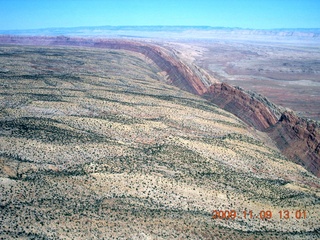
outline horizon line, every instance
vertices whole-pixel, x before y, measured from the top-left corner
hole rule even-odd
[[[263,31],[278,30],[284,30],[282,31],[289,30],[320,30],[320,27],[305,27],[287,28],[283,27],[277,28],[256,28],[234,27],[217,26],[203,25],[99,25],[93,26],[84,26],[62,27],[45,27],[39,28],[17,29],[0,29],[1,32],[10,31],[27,31],[42,30],[67,29],[88,28],[159,28],[163,27],[168,28],[200,28],[221,29],[228,29],[247,30],[259,30]]]

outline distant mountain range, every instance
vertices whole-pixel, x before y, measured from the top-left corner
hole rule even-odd
[[[277,40],[289,39],[300,40],[320,40],[320,28],[304,29],[305,28],[285,29],[255,29],[235,28],[200,26],[95,26],[93,27],[82,27],[60,28],[48,28],[24,30],[0,30],[0,34],[5,35],[38,35],[52,36],[63,35],[72,36],[109,37],[132,38],[168,38],[179,39],[183,38],[190,39],[201,39],[224,38],[233,38],[240,39],[255,38],[253,39],[277,38]]]

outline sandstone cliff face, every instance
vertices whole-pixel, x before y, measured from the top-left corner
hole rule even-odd
[[[308,121],[297,116],[292,112],[285,111],[282,115],[278,122],[274,126],[267,130],[268,133],[276,143],[278,147],[288,158],[297,163],[303,166],[307,169],[313,173],[318,177],[320,177],[320,130],[319,125],[312,121]]]
[[[260,101],[241,90],[231,86],[225,83],[216,83],[210,86],[206,94],[203,95],[203,96],[217,105],[222,108],[234,114],[251,126],[253,126],[257,129],[262,131],[274,125],[277,121],[276,116],[262,103]]]
[[[225,83],[215,83],[209,87],[205,84],[208,80],[206,76],[182,62],[172,53],[163,48],[152,44],[133,41],[112,39],[111,40],[86,39],[62,37],[32,37],[0,36],[0,43],[10,44],[51,45],[64,45],[94,47],[128,50],[142,54],[153,61],[161,69],[166,72],[170,83],[182,89],[195,94],[200,95],[224,109],[234,114],[251,126],[262,131],[266,131],[277,144],[280,150],[290,159],[302,165],[317,176],[320,177],[320,144],[319,146],[320,139],[319,126],[298,117],[291,113],[285,112],[281,115],[278,111],[274,111],[273,107],[268,105],[265,101],[247,93],[242,90],[231,86]]]
[[[224,83],[216,83],[211,86],[206,94],[203,96],[220,107],[234,114],[251,126],[253,126],[257,129],[268,133],[268,134],[274,141],[283,154],[293,161],[299,164],[320,178],[320,130],[319,125],[312,121],[308,121],[297,116],[292,112],[284,111],[278,121],[277,114],[273,110],[260,100],[241,90]]]

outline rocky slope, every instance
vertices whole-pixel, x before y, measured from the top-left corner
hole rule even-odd
[[[245,122],[259,130],[268,132],[286,156],[302,165],[311,172],[318,176],[320,175],[319,168],[319,161],[320,157],[319,148],[319,128],[317,124],[312,124],[313,127],[308,127],[308,124],[304,124],[306,121],[291,114],[294,124],[287,120],[286,113],[279,117],[282,113],[255,96],[224,83],[216,83],[212,84],[212,80],[206,75],[202,74],[197,68],[187,65],[180,60],[172,53],[165,49],[154,44],[144,42],[110,39],[112,40],[87,39],[60,37],[31,37],[1,36],[0,43],[47,45],[81,46],[103,48],[128,50],[142,54],[153,61],[167,76],[168,82],[186,91],[202,96],[223,108],[233,113]],[[288,140],[284,140],[283,136],[287,136]]]

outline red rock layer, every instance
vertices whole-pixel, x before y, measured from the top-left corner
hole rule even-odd
[[[277,123],[277,119],[275,115],[270,111],[271,110],[258,100],[241,90],[231,86],[225,83],[215,83],[209,87],[208,92],[205,94],[203,96],[220,107],[234,114],[251,126],[253,126],[257,129],[262,131],[272,126]]]
[[[209,87],[208,92],[203,95],[204,97],[220,107],[234,114],[251,126],[253,126],[257,129],[268,133],[268,134],[275,142],[277,146],[285,156],[294,162],[298,163],[318,177],[320,177],[320,129],[319,125],[312,121],[308,121],[297,116],[293,113],[287,111],[282,114],[279,120],[277,118],[267,106],[257,99],[245,92],[241,90],[224,83],[216,83]]]
[[[272,127],[267,130],[268,134],[276,143],[278,147],[282,152],[286,156],[293,161],[303,166],[318,177],[320,177],[320,130],[319,125],[312,121],[308,121],[297,116],[292,112],[285,111],[282,115],[278,122]]]

